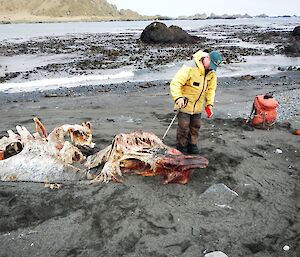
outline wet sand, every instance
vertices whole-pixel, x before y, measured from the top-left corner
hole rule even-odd
[[[208,168],[194,171],[189,183],[185,186],[176,184],[162,185],[159,177],[126,176],[123,184],[111,182],[107,184],[67,183],[60,189],[54,190],[45,187],[43,183],[2,182],[0,189],[0,256],[124,256],[128,257],[201,256],[209,252],[219,250],[230,256],[282,257],[287,256],[298,257],[300,253],[299,222],[300,195],[299,184],[300,150],[299,146],[300,138],[292,134],[293,129],[299,129],[299,72],[287,73],[272,77],[257,77],[250,81],[237,78],[220,78],[213,118],[209,120],[204,117],[198,147],[210,163]],[[153,132],[161,138],[174,114],[167,82],[123,84],[107,88],[60,90],[42,93],[12,95],[0,94],[1,113],[0,136],[20,123],[33,132],[32,116],[39,116],[49,131],[62,124],[77,124],[88,120],[92,122],[95,144],[101,149],[108,145],[116,134],[140,129]],[[279,122],[273,130],[268,131],[256,130],[245,125],[244,120],[251,109],[252,101],[256,94],[273,91],[280,102]],[[176,124],[171,129],[165,141],[166,145],[175,146]],[[290,247],[289,251],[282,250],[285,245]],[[282,154],[276,153],[276,149],[282,150]]]

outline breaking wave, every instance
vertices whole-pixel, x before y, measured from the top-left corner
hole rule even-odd
[[[94,75],[79,75],[71,77],[51,78],[47,79],[43,79],[31,81],[10,83],[4,83],[0,84],[0,90],[8,93],[21,92],[29,92],[37,90],[44,90],[55,89],[61,87],[73,87],[85,85],[100,84],[98,83],[104,84],[121,82],[134,76],[134,73],[131,71],[122,71],[116,74]]]

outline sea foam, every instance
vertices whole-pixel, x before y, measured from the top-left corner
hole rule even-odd
[[[116,74],[94,75],[81,75],[69,77],[53,78],[36,80],[23,82],[5,83],[0,84],[0,91],[9,93],[22,92],[29,92],[39,90],[43,91],[44,90],[55,89],[61,87],[74,87],[89,84],[95,84],[93,85],[102,84],[106,84],[111,83],[122,82],[134,76],[134,71],[122,71]]]

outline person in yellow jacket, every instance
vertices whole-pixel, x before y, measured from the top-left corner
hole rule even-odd
[[[183,153],[198,154],[199,150],[197,144],[201,122],[200,123],[202,109],[205,109],[208,119],[213,115],[212,107],[213,108],[215,93],[217,86],[217,77],[215,71],[222,61],[222,56],[218,51],[213,51],[209,53],[201,51],[197,51],[193,56],[193,60],[186,63],[181,67],[172,80],[170,84],[170,91],[175,104],[174,109],[180,109],[178,116],[178,125],[176,138],[177,142],[177,149]]]

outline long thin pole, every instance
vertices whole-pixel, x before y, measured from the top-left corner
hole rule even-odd
[[[179,113],[180,110],[177,110],[175,115],[171,121],[167,129],[162,138],[163,141],[164,139],[165,138],[167,134],[174,122],[176,118]]]

